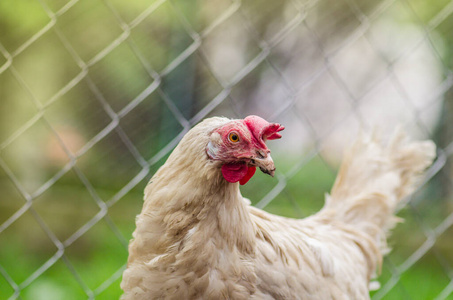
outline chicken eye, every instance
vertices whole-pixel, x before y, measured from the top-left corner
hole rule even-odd
[[[233,132],[232,131],[229,135],[229,139],[232,143],[236,143],[239,142],[239,135],[237,133]]]

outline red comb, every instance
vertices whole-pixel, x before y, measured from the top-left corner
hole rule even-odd
[[[285,129],[284,126],[281,125],[276,123],[271,123],[273,124],[269,124],[268,127],[266,127],[263,133],[263,139],[266,140],[271,140],[278,139],[282,137],[278,132],[283,130]]]
[[[245,118],[244,122],[247,126],[256,139],[260,142],[264,144],[265,140],[271,140],[281,138],[281,135],[277,132],[284,130],[284,126],[277,123],[270,123],[260,117],[252,115]]]

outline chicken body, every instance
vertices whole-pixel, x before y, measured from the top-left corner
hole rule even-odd
[[[422,173],[431,163],[436,152],[432,142],[410,142],[401,134],[396,135],[387,147],[382,147],[377,141],[359,139],[347,153],[330,196],[326,196],[325,206],[318,214],[302,220],[291,219],[273,215],[248,205],[241,195],[238,182],[229,182],[222,172],[225,161],[212,159],[205,147],[219,138],[213,133],[216,129],[229,125],[230,120],[225,118],[212,118],[204,121],[189,131],[145,189],[145,201],[141,214],[137,217],[134,238],[130,243],[128,266],[123,275],[121,286],[124,291],[123,299],[369,299],[368,283],[382,263],[382,255],[387,249],[385,240],[387,231],[395,224],[394,210],[399,200],[410,193]]]

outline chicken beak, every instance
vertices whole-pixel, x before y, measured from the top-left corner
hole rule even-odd
[[[260,169],[263,173],[268,174],[273,177],[275,173],[275,168],[274,163],[269,153],[267,156],[262,158],[258,157],[251,159],[251,165],[255,166],[260,168]]]

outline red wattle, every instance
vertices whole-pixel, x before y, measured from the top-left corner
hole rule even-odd
[[[248,167],[247,174],[238,182],[242,185],[246,184],[253,176],[255,174],[256,168],[256,167],[251,166],[253,167]]]
[[[250,179],[254,174],[257,168],[253,167],[248,167],[246,163],[245,162],[241,162],[239,163],[229,163],[222,165],[221,169],[223,177],[229,182],[233,183],[239,181],[240,184],[243,185],[249,181]]]
[[[227,181],[232,183],[240,181],[243,177],[247,175],[248,171],[248,168],[245,162],[241,162],[243,163],[227,163],[223,165],[221,169],[223,177],[227,180]]]

